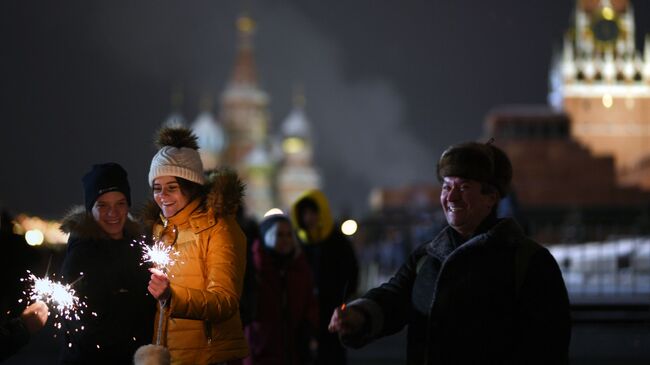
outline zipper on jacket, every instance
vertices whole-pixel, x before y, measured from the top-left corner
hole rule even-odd
[[[212,325],[210,321],[205,321],[203,322],[204,326],[204,329],[208,345],[209,344],[211,344],[212,338],[212,337],[211,333]]]

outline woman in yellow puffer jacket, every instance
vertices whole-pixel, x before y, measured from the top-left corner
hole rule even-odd
[[[244,188],[234,172],[215,172],[206,185],[195,136],[185,128],[163,128],[160,133],[157,143],[161,149],[153,158],[149,174],[149,182],[152,187],[155,204],[144,213],[146,222],[152,225],[153,237],[173,246],[178,253],[176,264],[169,267],[166,273],[153,269],[148,290],[159,302],[154,335],[154,342],[169,348],[172,364],[239,364],[241,359],[248,355],[248,347],[243,332],[239,312],[239,301],[242,290],[246,259],[246,239],[235,219]]]

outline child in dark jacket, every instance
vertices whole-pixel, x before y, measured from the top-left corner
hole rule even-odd
[[[61,230],[70,234],[66,254],[61,271],[65,282],[72,283],[80,299],[86,303],[87,308],[79,312],[79,320],[64,318],[63,325],[65,333],[63,346],[59,360],[59,364],[131,364],[136,348],[150,342],[153,325],[154,301],[144,288],[149,278],[146,267],[141,265],[141,249],[134,242],[140,231],[140,226],[127,215],[131,204],[130,189],[126,171],[116,163],[96,164],[83,178],[85,206],[73,209],[63,220]]]

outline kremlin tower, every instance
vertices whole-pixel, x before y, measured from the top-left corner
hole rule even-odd
[[[571,119],[570,130],[572,137],[590,149],[598,156],[613,156],[618,182],[630,186],[636,185],[650,190],[650,36],[645,37],[644,54],[636,47],[634,13],[631,0],[577,0],[572,28],[566,33],[562,53],[554,67],[552,78],[551,102],[556,109],[565,111]]]

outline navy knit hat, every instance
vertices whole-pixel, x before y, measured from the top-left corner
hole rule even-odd
[[[85,206],[87,211],[90,211],[98,197],[107,192],[116,191],[123,193],[127,200],[129,206],[131,206],[130,186],[128,181],[127,174],[123,167],[116,163],[104,163],[102,164],[95,164],[90,171],[83,176],[82,180],[84,187]]]

